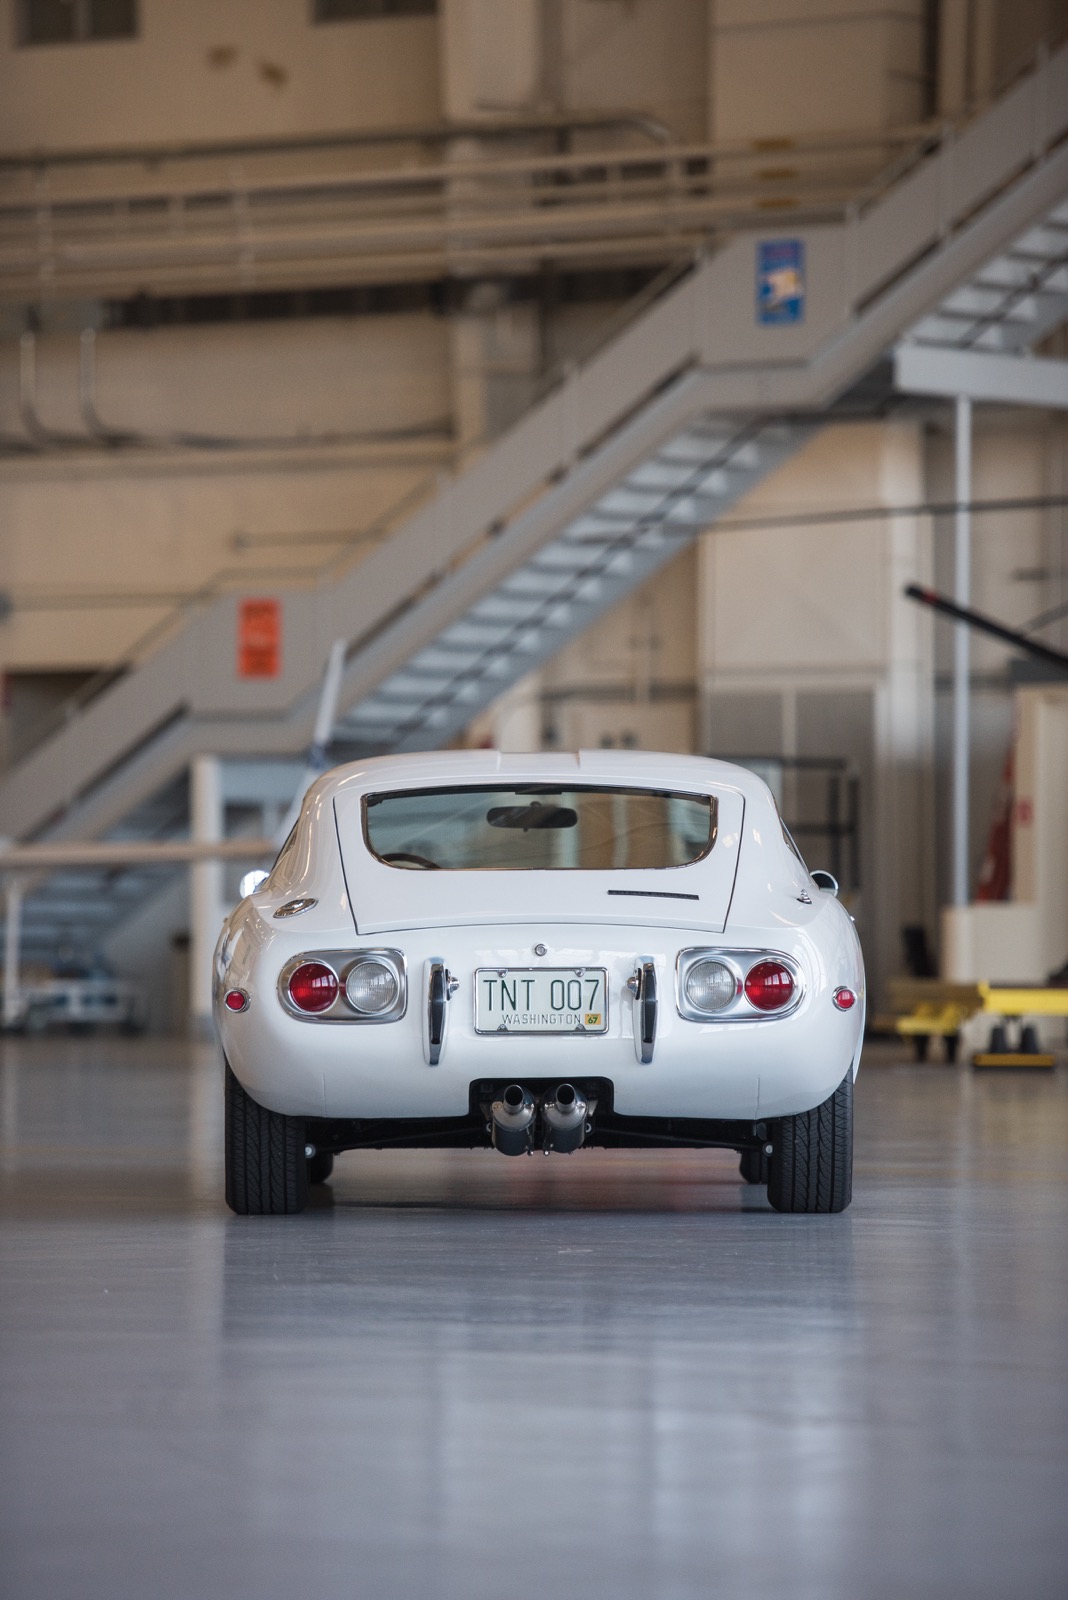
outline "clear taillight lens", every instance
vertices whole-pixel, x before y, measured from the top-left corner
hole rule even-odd
[[[771,1012],[782,1009],[789,1004],[794,995],[795,983],[793,976],[785,965],[773,960],[765,960],[758,963],[750,969],[744,981],[744,991],[747,999],[754,1008],[763,1012]]]
[[[331,968],[320,962],[309,961],[298,966],[289,978],[287,987],[290,1000],[298,1010],[316,1015],[327,1010],[336,1002],[340,989],[339,980]]]
[[[724,963],[713,960],[702,960],[690,967],[685,979],[685,998],[695,1010],[710,1015],[721,1011],[734,1000],[737,990],[737,982],[734,974]]]
[[[399,984],[395,973],[383,962],[369,960],[356,963],[347,974],[345,986],[346,999],[355,1010],[366,1015],[377,1015],[389,1010],[396,1004],[399,996]]]

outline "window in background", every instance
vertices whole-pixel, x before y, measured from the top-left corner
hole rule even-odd
[[[437,10],[437,0],[314,0],[314,19],[316,23],[326,22],[399,17],[434,14]]]
[[[22,45],[35,45],[135,38],[137,34],[137,0],[18,0],[18,42]]]

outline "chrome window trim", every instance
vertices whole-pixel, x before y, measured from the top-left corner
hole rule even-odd
[[[708,1025],[724,1022],[772,1022],[793,1014],[799,1007],[805,995],[805,984],[801,967],[794,957],[775,949],[701,946],[681,949],[678,953],[675,966],[675,995],[678,1014],[686,1020]],[[715,960],[728,967],[736,977],[736,996],[726,1008],[714,1013],[699,1012],[685,997],[685,980],[691,967],[703,960]],[[762,1011],[751,1005],[744,993],[744,980],[750,969],[764,959],[783,963],[794,979],[795,992],[788,1006],[772,1011]]]
[[[406,1015],[408,998],[407,962],[403,952],[396,949],[369,947],[357,949],[305,951],[289,959],[281,969],[277,983],[278,997],[284,1010],[298,1021],[312,1023],[326,1022],[370,1026],[392,1023],[400,1020]],[[369,959],[379,961],[393,971],[398,983],[398,999],[388,1011],[368,1015],[357,1011],[347,999],[345,989],[347,975],[358,962]],[[307,962],[317,962],[327,967],[334,973],[339,985],[338,997],[328,1010],[315,1013],[302,1011],[293,1004],[288,992],[289,979],[297,968]]]
[[[653,785],[585,782],[562,782],[558,785],[521,784],[522,792],[585,793],[610,798],[617,794],[707,802],[709,817],[709,833],[707,842],[698,854],[683,862],[669,863],[654,867],[528,867],[509,865],[447,867],[436,863],[433,870],[455,873],[480,873],[528,872],[569,874],[600,872],[625,873],[673,872],[687,869],[707,860],[717,845],[720,833],[720,795],[712,790],[708,792],[662,789]],[[412,870],[382,856],[371,839],[369,810],[386,800],[451,794],[518,794],[516,785],[488,780],[483,783],[447,783],[367,791],[360,798],[361,825],[364,848],[373,860],[394,870]]]

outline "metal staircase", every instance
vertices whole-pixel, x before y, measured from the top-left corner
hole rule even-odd
[[[281,678],[252,682],[234,679],[235,597],[223,597],[191,613],[185,627],[20,764],[0,785],[0,832],[18,839],[99,837],[124,823],[181,775],[197,750],[261,755],[299,751],[311,738],[319,679],[331,639],[348,639],[339,736],[363,752],[435,747],[634,588],[773,469],[817,427],[841,413],[902,341],[1017,352],[1032,346],[1068,313],[1068,48],[1041,62],[981,117],[936,143],[886,195],[834,224],[739,233],[665,294],[363,558],[285,595],[286,660]],[[786,233],[804,246],[807,282],[803,318],[768,326],[755,315],[758,242]]]

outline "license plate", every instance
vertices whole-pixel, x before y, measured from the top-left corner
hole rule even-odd
[[[475,1032],[487,1034],[599,1034],[607,1032],[607,970],[598,968],[482,968],[475,972]]]

